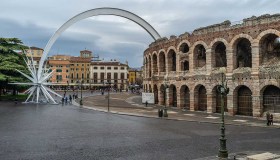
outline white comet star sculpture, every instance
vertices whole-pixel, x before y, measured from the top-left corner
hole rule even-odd
[[[47,71],[45,66],[44,69],[39,76],[37,70],[34,63],[34,61],[32,55],[30,59],[24,59],[29,71],[30,71],[31,75],[30,76],[18,70],[16,70],[32,82],[30,83],[14,83],[12,84],[25,85],[32,85],[32,87],[28,89],[25,93],[29,94],[27,99],[26,99],[25,103],[31,102],[32,103],[39,103],[40,97],[40,96],[45,99],[46,102],[54,104],[58,104],[55,100],[51,95],[50,93],[54,94],[60,97],[63,97],[46,86],[49,85],[53,85],[52,83],[48,83],[47,81],[52,75],[54,71],[49,72],[50,70],[49,68]],[[30,63],[27,62],[29,61]],[[44,94],[39,94],[42,93]]]

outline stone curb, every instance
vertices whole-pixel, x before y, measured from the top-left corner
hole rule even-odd
[[[122,115],[133,116],[139,117],[152,118],[168,120],[183,121],[193,122],[202,123],[219,124],[220,124],[220,122],[202,121],[190,120],[186,119],[174,118],[168,118],[153,116],[138,114],[125,112],[109,111],[109,113]],[[243,123],[244,124],[232,123],[228,123],[227,121],[226,125],[244,126],[255,127],[260,127],[267,128],[267,126],[263,125]],[[86,106],[83,105],[82,108],[87,109],[88,109],[101,112],[108,113],[108,111],[106,110],[95,108],[95,106],[92,107]],[[81,107],[76,101],[72,101],[74,102],[72,104],[76,106]],[[280,128],[280,126],[272,126],[269,128]]]

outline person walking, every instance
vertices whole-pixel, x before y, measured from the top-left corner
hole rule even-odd
[[[268,111],[266,114],[267,126],[271,125],[270,124],[270,113]]]
[[[73,96],[69,95],[69,101],[71,105],[72,103],[72,97]]]
[[[270,114],[270,125],[273,125],[273,114]]]

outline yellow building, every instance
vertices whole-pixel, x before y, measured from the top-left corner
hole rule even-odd
[[[92,55],[92,52],[87,50],[82,50],[84,51],[80,51],[80,57],[71,57],[70,60],[70,83],[75,83],[73,84],[80,82],[82,79],[83,81],[83,83],[88,84],[90,83],[90,67]]]
[[[128,75],[129,85],[133,85],[135,84],[140,85],[142,84],[142,80],[141,71],[140,69],[130,68],[128,71]]]
[[[29,59],[30,58],[32,57],[34,61],[35,67],[36,68],[38,69],[39,63],[40,60],[43,54],[43,52],[44,50],[40,48],[36,47],[30,47],[30,49],[26,50],[26,55]],[[28,64],[31,64],[30,60],[29,62],[28,60]]]

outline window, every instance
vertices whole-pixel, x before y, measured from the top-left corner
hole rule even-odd
[[[84,66],[84,64],[81,65]]]
[[[124,67],[121,67],[121,70],[124,70]]]
[[[56,72],[62,72],[62,69],[56,69]]]
[[[114,70],[118,70],[118,67],[114,67]]]
[[[77,80],[79,77],[78,72],[76,75]]]
[[[104,67],[100,67],[101,70],[104,70]]]
[[[87,78],[89,78],[89,74],[87,74]]]
[[[97,81],[97,73],[94,73],[93,77],[94,81],[98,82]]]
[[[98,67],[94,67],[94,69],[98,69]]]
[[[79,66],[79,64],[76,64],[76,66]]]
[[[108,70],[111,70],[111,67],[107,67]]]
[[[80,70],[78,69],[80,68],[76,68],[76,71]]]
[[[118,78],[118,73],[114,73],[114,79],[117,80]]]
[[[61,81],[62,79],[62,75],[56,75],[56,77],[57,81]]]
[[[111,80],[111,73],[107,73],[107,79],[110,80]]]
[[[84,79],[84,74],[82,72],[82,79]]]
[[[121,78],[123,81],[124,77],[124,73],[121,73]]]
[[[104,80],[104,73],[101,73],[101,80]]]
[[[66,71],[68,74],[68,69]]]

